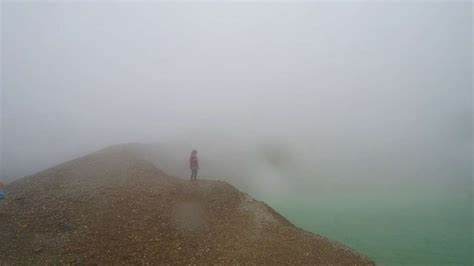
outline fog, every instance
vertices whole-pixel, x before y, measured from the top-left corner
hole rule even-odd
[[[1,178],[10,181],[114,144],[133,142],[162,144],[170,154],[168,160],[176,160],[173,173],[188,179],[187,160],[192,149],[198,149],[202,171],[198,178],[223,179],[249,190],[312,189],[338,190],[402,189],[420,184],[458,190],[472,188],[472,8],[470,2],[355,2],[245,3],[91,2],[35,2],[23,3],[2,1],[1,63],[2,115]]]

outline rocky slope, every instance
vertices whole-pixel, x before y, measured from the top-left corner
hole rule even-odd
[[[258,264],[340,264],[361,265],[374,264],[370,260],[337,243],[297,228],[264,203],[255,200],[225,182],[200,180],[193,182],[168,176],[159,170],[152,164],[141,159],[125,145],[118,145],[65,163],[7,185],[8,198],[0,202],[0,264],[124,264],[147,263],[194,264],[218,263],[227,264],[245,263]]]

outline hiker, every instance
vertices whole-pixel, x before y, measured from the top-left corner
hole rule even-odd
[[[196,180],[197,174],[199,167],[197,156],[197,151],[195,150],[192,151],[189,161],[190,160],[191,177],[191,181]]]
[[[4,182],[3,184],[0,180],[0,200],[4,199],[5,197],[5,193],[4,189],[5,187]]]

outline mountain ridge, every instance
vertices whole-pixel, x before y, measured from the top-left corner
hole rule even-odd
[[[194,182],[166,175],[151,163],[141,158],[134,148],[134,144],[121,144],[66,162],[8,184],[6,189],[8,196],[6,200],[0,202],[0,263],[13,264],[32,264],[57,263],[62,264],[147,263],[194,264],[220,263],[229,264],[243,263],[260,264],[337,264],[372,265],[371,260],[345,246],[318,235],[299,229],[265,203],[255,200],[224,181],[199,180]]]

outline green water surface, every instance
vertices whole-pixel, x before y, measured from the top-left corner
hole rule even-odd
[[[472,194],[466,193],[454,193],[450,195],[444,192],[418,193],[411,192],[407,193],[399,192],[395,193],[317,193],[310,195],[263,196],[270,205],[296,225],[304,229],[327,237],[340,242],[366,255],[372,259],[379,265],[472,265],[473,240],[472,221]]]

